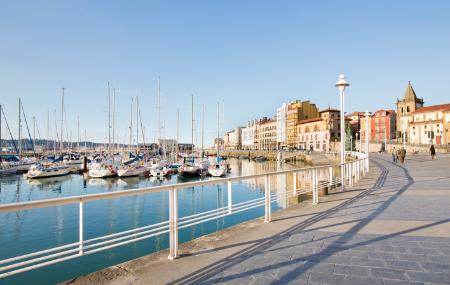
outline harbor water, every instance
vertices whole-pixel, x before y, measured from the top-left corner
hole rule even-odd
[[[62,206],[16,212],[0,213],[0,260],[28,253],[78,241],[78,205]],[[115,178],[103,179],[83,179],[83,176],[73,174],[68,176],[30,180],[21,175],[10,176],[0,178],[0,204],[115,191],[194,181],[175,176],[162,180],[146,177]],[[156,223],[168,220],[168,191],[122,198],[88,202],[84,205],[84,235],[87,239]],[[164,249],[168,248],[168,235],[165,234],[138,242],[15,275],[0,280],[0,284],[52,284],[66,280]],[[224,184],[182,189],[178,192],[179,217],[185,216],[221,207],[227,205],[227,186]],[[259,207],[248,211],[242,212],[180,230],[179,241],[181,243],[264,215],[264,207]],[[304,165],[278,164],[274,162],[257,162],[246,160],[230,159],[231,176],[240,176],[301,167]],[[264,177],[238,182],[232,184],[233,204],[250,200],[264,196]],[[292,190],[292,175],[280,175],[271,179],[271,192]],[[274,211],[288,206],[289,201],[285,199],[271,204]],[[206,177],[196,179],[215,179]]]

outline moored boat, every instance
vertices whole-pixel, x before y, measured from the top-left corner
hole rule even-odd
[[[89,172],[89,176],[93,178],[102,178],[116,176],[117,172],[116,167],[111,164],[107,163],[93,163],[90,165]]]
[[[31,166],[29,171],[27,173],[27,177],[30,178],[37,178],[50,177],[66,175],[70,173],[70,169],[66,166],[65,165],[53,164],[48,164],[38,163]]]
[[[0,176],[4,176],[9,175],[16,174],[17,170],[17,167],[9,165],[8,163],[1,163],[0,166]]]
[[[119,169],[117,171],[118,176],[121,177],[141,176],[146,175],[148,172],[147,168],[145,166],[138,164],[133,163],[133,164],[126,165],[119,167]]]

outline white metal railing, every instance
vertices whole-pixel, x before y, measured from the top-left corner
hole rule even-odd
[[[347,184],[351,186],[369,171],[369,159],[364,153],[350,152],[346,154],[357,158],[347,163],[281,171],[244,176],[215,179],[154,187],[69,197],[8,204],[0,205],[0,213],[7,212],[15,212],[34,209],[79,204],[79,241],[6,259],[0,260],[0,278],[2,278],[37,268],[53,264],[117,247],[167,233],[169,234],[169,259],[175,259],[178,255],[178,230],[255,208],[264,206],[265,212],[264,222],[271,222],[271,203],[281,200],[307,193],[312,193],[312,200],[313,204],[319,203],[319,189],[323,187],[329,187]],[[88,202],[146,194],[164,191],[169,191],[169,220],[128,230],[84,240],[84,204]],[[227,184],[227,206],[194,214],[188,216],[178,217],[178,190],[197,186]],[[232,199],[232,182],[264,177],[264,184],[265,196],[258,198],[233,204]],[[282,193],[271,193],[270,188],[271,176],[293,174],[293,189],[287,189]],[[297,187],[299,180],[297,176],[301,173],[309,176],[309,183],[302,188]],[[329,171],[328,181],[318,181],[318,170]],[[333,168],[339,167],[344,175],[337,176]]]

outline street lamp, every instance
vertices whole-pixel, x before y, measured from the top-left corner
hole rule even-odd
[[[344,73],[339,76],[338,82],[334,85],[339,89],[340,95],[340,133],[341,141],[340,152],[341,174],[341,187],[343,191],[345,189],[344,182],[345,184],[344,178],[344,174],[345,152],[345,127],[344,106],[345,108],[344,102],[345,104],[344,98],[345,94],[344,92],[346,87],[350,86],[350,85],[345,79]]]
[[[366,151],[365,151],[367,158],[367,160],[368,162],[369,154],[369,118],[371,114],[370,115],[369,111],[366,111],[365,115],[364,113],[366,124],[365,138],[366,144]],[[369,163],[367,162],[367,172],[369,169]]]

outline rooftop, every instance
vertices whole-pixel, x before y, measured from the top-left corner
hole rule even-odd
[[[412,113],[413,114],[423,113],[437,111],[444,111],[450,109],[450,104],[442,104],[438,105],[434,105],[421,108]]]

